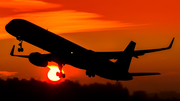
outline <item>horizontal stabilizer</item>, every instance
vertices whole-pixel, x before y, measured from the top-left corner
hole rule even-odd
[[[132,77],[133,76],[142,76],[155,75],[160,75],[160,73],[130,73]]]

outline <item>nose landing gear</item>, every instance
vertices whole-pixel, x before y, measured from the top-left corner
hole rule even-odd
[[[21,47],[19,49],[18,47],[18,52],[23,52],[25,50],[22,48],[22,44],[23,40],[20,39],[20,35],[19,37],[18,35],[17,40],[19,40],[19,44],[17,44]]]
[[[22,48],[18,48],[18,52],[23,52],[25,50]]]

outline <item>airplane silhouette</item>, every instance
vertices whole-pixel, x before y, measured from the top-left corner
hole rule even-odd
[[[132,41],[129,44],[124,51],[110,52],[95,52],[91,50],[86,49],[60,36],[53,33],[34,24],[28,21],[21,19],[14,19],[8,23],[5,27],[6,31],[10,34],[17,38],[18,39],[20,43],[19,44],[20,48],[18,48],[18,51],[21,52],[23,51],[22,45],[22,41],[25,41],[40,48],[49,52],[51,53],[49,54],[42,54],[38,52],[34,52],[29,55],[14,55],[14,51],[15,45],[13,47],[11,51],[10,55],[13,56],[28,58],[31,63],[37,66],[45,67],[48,65],[48,61],[52,61],[56,62],[59,66],[60,70],[61,71],[64,64],[68,64],[78,68],[86,70],[86,74],[90,77],[95,77],[93,76],[97,75],[101,77],[113,80],[132,80],[134,75],[135,76],[157,75],[161,74],[159,73],[130,73],[128,72],[132,57],[139,58],[137,57],[146,54],[144,53],[148,53],[155,52],[170,49],[172,46],[174,39],[174,37],[172,40],[169,46],[164,48],[155,49],[141,50],[134,50],[135,48],[136,43]],[[65,74],[61,72],[60,74],[55,74],[57,75],[64,78]],[[115,62],[111,62],[110,59],[117,59],[117,61]]]

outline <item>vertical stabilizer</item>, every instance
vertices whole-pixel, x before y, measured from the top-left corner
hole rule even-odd
[[[115,63],[116,70],[120,70],[116,72],[128,72],[131,61],[135,47],[136,43],[132,41],[131,41],[124,51],[123,55],[118,59]]]
[[[129,53],[134,52],[134,50],[136,43],[132,41],[131,41],[124,51],[125,52],[131,52]]]

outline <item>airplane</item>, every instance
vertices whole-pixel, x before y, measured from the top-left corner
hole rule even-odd
[[[174,40],[174,37],[172,40],[169,46],[164,48],[153,49],[141,50],[134,50],[135,48],[136,43],[132,40],[125,49],[124,51],[108,52],[96,52],[82,47],[60,36],[55,34],[32,23],[26,20],[22,19],[12,19],[5,27],[6,31],[10,34],[15,37],[19,40],[19,45],[18,52],[22,52],[23,50],[22,46],[22,42],[25,41],[40,48],[49,52],[49,54],[42,54],[38,52],[34,52],[29,55],[14,55],[14,51],[15,45],[13,47],[10,53],[11,56],[15,56],[19,57],[28,58],[31,63],[37,66],[46,67],[47,67],[49,61],[52,61],[57,63],[59,67],[60,71],[62,71],[62,67],[66,64],[68,64],[77,68],[83,69],[86,70],[86,74],[90,77],[95,77],[95,75],[97,75],[104,78],[112,80],[132,80],[134,76],[160,75],[160,73],[130,73],[128,72],[132,58],[133,57],[138,58],[138,56],[142,56],[146,53],[156,52],[158,51],[167,50],[171,48]],[[65,78],[65,74],[61,72],[58,74],[56,73],[57,76]],[[115,62],[110,61],[110,59],[117,59],[117,61]]]

